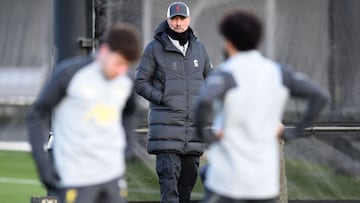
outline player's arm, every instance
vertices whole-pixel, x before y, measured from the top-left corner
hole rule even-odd
[[[127,142],[125,154],[127,158],[131,158],[131,157],[133,154],[132,148],[133,146],[133,140],[134,118],[136,110],[136,103],[135,90],[132,90],[132,92],[130,96],[127,101],[125,108],[123,109],[122,116],[122,124],[124,128],[126,137],[126,142]]]
[[[325,105],[329,98],[329,94],[326,90],[321,88],[315,81],[311,80],[305,75],[301,73],[294,71],[286,67],[282,66],[281,68],[283,79],[283,83],[290,91],[291,96],[303,99],[307,101],[307,106],[305,112],[300,121],[296,126],[294,130],[285,130],[284,132],[283,139],[288,140],[300,135],[303,130],[316,118]]]
[[[44,149],[45,144],[50,130],[50,121],[51,113],[55,107],[64,96],[65,94],[64,80],[66,76],[65,76],[63,71],[56,71],[56,69],[54,73],[41,92],[39,96],[32,106],[28,114],[28,129],[29,141],[32,148],[32,154],[39,172],[40,178],[47,188],[55,187],[59,179],[57,175],[53,165],[49,159]]]
[[[216,72],[218,73],[211,74],[206,80],[205,84],[200,91],[199,98],[196,107],[197,110],[195,115],[197,131],[198,135],[203,138],[207,142],[212,142],[222,136],[221,133],[214,135],[211,129],[206,130],[208,117],[210,112],[212,112],[212,106],[213,102],[217,99],[223,99],[227,91],[232,88],[236,86],[235,80],[232,75],[226,72]]]

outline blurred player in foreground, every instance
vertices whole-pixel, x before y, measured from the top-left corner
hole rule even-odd
[[[206,80],[206,84],[201,91],[197,107],[197,113],[196,117],[198,133],[211,143],[207,154],[209,162],[205,183],[208,192],[203,202],[214,203],[275,203],[279,192],[279,143],[277,134],[281,131],[279,125],[288,97],[293,96],[304,99],[309,103],[300,123],[292,130],[285,129],[283,136],[284,141],[297,137],[309,123],[314,120],[327,101],[327,93],[307,77],[266,58],[256,49],[262,35],[262,25],[258,18],[252,14],[239,10],[235,10],[226,14],[219,23],[219,30],[224,39],[225,52],[229,58],[212,74]],[[206,121],[213,107],[215,112],[215,117],[213,125],[214,135],[205,133]]]
[[[37,166],[42,183],[50,190],[58,191],[60,202],[73,203],[117,203],[126,201],[121,195],[125,181],[123,177],[125,170],[124,151],[126,144],[127,125],[124,126],[120,123],[126,123],[134,111],[134,100],[133,82],[127,72],[132,63],[138,59],[141,49],[138,33],[129,25],[114,25],[109,29],[100,45],[99,49],[94,57],[79,57],[70,59],[61,63],[55,68],[52,76],[33,105],[28,116],[28,128],[33,157]],[[51,128],[54,133],[54,163],[52,163],[44,150],[44,144],[50,128],[49,120],[52,116]]]

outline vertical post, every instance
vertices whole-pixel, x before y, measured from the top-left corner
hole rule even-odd
[[[274,59],[275,55],[275,46],[274,39],[275,41],[276,22],[276,0],[269,0],[265,1],[266,21],[266,25],[265,23],[266,28],[265,32],[266,52],[267,57]]]
[[[151,22],[152,17],[153,7],[152,9],[153,2],[144,0],[146,1],[143,1],[143,9],[142,22],[143,38],[144,44],[146,44],[150,42],[152,38],[152,29],[153,31],[152,24],[152,20]]]
[[[284,149],[284,143],[282,140],[280,143],[280,192],[277,203],[288,203],[287,185],[286,170],[286,163]]]
[[[67,0],[55,0],[54,7],[54,39],[56,51],[56,55],[55,64],[65,59],[70,58],[75,56],[86,55],[91,51],[93,43],[92,37],[93,35],[93,0],[83,0],[79,1]]]
[[[267,0],[266,2],[265,0],[266,22],[266,26],[265,37],[266,45],[265,49],[267,57],[272,58],[270,59],[275,59],[276,55],[275,50],[275,33],[277,24],[276,23],[276,1],[278,0]],[[282,140],[279,147],[280,155],[280,193],[277,202],[280,203],[288,203],[287,185],[286,170],[286,163],[284,149],[284,143]]]

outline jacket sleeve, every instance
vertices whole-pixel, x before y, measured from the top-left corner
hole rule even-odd
[[[233,77],[230,73],[223,72],[217,71],[219,72],[213,73],[206,79],[206,82],[200,91],[200,94],[196,106],[195,118],[196,122],[196,126],[198,135],[204,139],[207,143],[211,143],[217,139],[211,130],[204,130],[206,126],[208,117],[210,112],[212,112],[213,104],[214,101],[220,99],[222,102],[224,98],[227,91],[236,86],[236,83]]]
[[[288,133],[284,132],[284,139],[292,138],[299,134],[316,118],[327,102],[329,98],[329,92],[319,86],[315,81],[311,80],[305,75],[301,73],[296,72],[286,67],[282,66],[281,68],[283,80],[283,83],[290,91],[291,96],[298,98],[301,98],[307,101],[307,106],[305,112],[300,121],[296,126],[293,133]]]
[[[28,114],[28,127],[29,139],[32,149],[34,157],[36,162],[41,163],[46,157],[44,150],[43,145],[46,141],[46,139],[50,130],[50,119],[51,113],[56,105],[62,100],[66,93],[66,84],[64,84],[64,77],[66,77],[65,71],[55,71],[41,92],[39,96],[32,106]]]
[[[127,101],[125,108],[123,109],[122,116],[122,124],[124,128],[126,137],[126,142],[127,142],[125,154],[127,159],[132,158],[133,154],[134,156],[133,148],[134,140],[133,136],[134,122],[134,118],[136,111],[136,106],[135,91],[133,90],[130,96]]]
[[[153,86],[153,82],[152,82],[155,74],[156,68],[156,64],[153,55],[152,45],[150,43],[146,48],[140,62],[135,74],[135,89],[137,93],[149,101],[155,103],[160,104],[163,97],[163,92],[157,89]]]
[[[203,75],[205,79],[213,69],[213,66],[205,49],[204,47],[204,52],[206,56],[205,63],[204,71]]]
[[[29,141],[32,148],[32,154],[39,172],[41,180],[45,185],[48,188],[56,187],[59,177],[58,177],[54,166],[52,162],[45,151],[44,146],[47,140],[50,130],[50,120],[51,114],[54,108],[62,99],[66,93],[66,73],[63,71],[55,71],[52,76],[45,86],[37,99],[31,108],[29,112],[27,117],[28,121],[28,129]]]

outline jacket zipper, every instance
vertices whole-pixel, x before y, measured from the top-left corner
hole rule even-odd
[[[186,147],[188,143],[188,126],[189,114],[188,110],[189,112],[189,100],[188,83],[188,77],[186,69],[186,56],[183,56],[184,68],[184,73],[186,88],[186,110],[185,114],[186,112],[185,121],[185,138],[184,153],[186,148]]]

